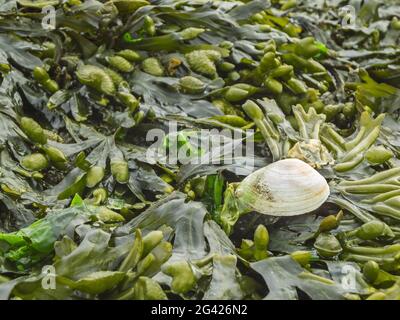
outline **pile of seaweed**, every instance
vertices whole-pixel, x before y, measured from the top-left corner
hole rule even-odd
[[[185,0],[0,0],[0,299],[400,299],[400,6],[397,1],[357,0],[259,0],[249,1]],[[330,197],[318,211],[293,217],[273,218],[254,212],[243,215],[234,188],[253,171],[285,158],[297,158],[313,166],[330,184]],[[226,147],[204,149],[198,141],[222,141],[229,146],[252,142],[255,152],[234,154]],[[167,152],[174,148],[185,151],[186,160],[211,154],[212,162],[184,161]],[[160,132],[166,133],[157,142],[153,138]],[[176,125],[176,131],[169,131],[172,122]]]

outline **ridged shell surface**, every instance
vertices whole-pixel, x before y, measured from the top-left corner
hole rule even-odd
[[[285,159],[273,163],[252,173],[241,182],[236,191],[236,196],[241,203],[255,211],[264,214],[274,216],[291,216],[300,215],[315,210],[325,202],[329,195],[329,187],[324,177],[309,165],[302,161],[297,159]]]

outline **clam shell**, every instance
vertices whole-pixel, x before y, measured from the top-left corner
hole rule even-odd
[[[277,216],[291,216],[300,215],[315,210],[325,202],[329,195],[329,187],[325,179],[314,169],[309,165],[302,161],[297,159],[285,159],[273,163],[252,173],[241,182],[236,190],[236,196],[241,204],[250,209],[266,215]]]

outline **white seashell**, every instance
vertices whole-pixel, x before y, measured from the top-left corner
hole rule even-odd
[[[320,140],[316,139],[309,139],[307,140],[298,142],[288,151],[287,156],[289,158],[296,158],[305,162],[314,168],[319,169],[327,165],[333,165],[335,161],[327,149],[321,142]]]
[[[300,215],[314,210],[318,208],[325,202],[329,195],[330,190],[325,178],[309,165],[301,160],[295,159],[285,159],[273,163],[263,168],[256,171],[245,178],[239,185],[236,190],[236,196],[241,205],[251,210],[264,214],[274,216],[291,216]]]

